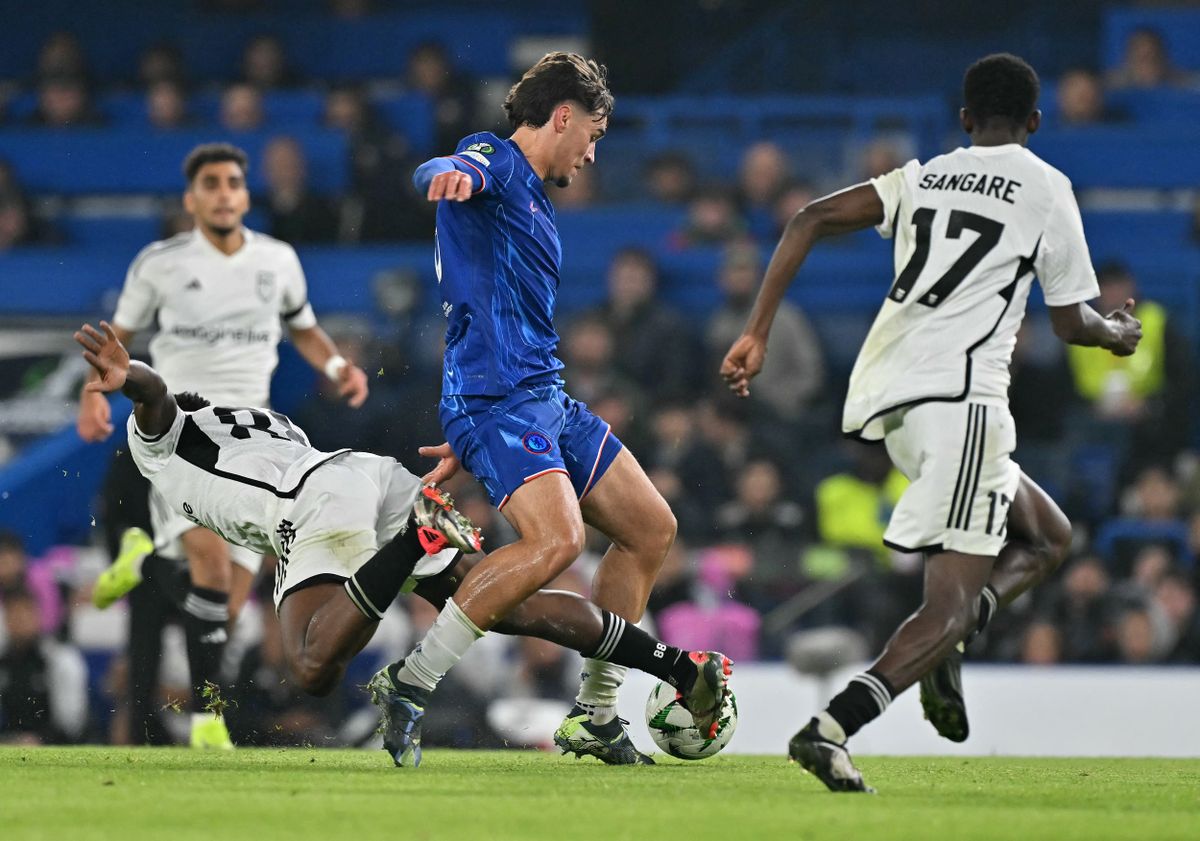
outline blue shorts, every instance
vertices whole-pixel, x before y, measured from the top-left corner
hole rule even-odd
[[[558,384],[521,389],[501,398],[450,395],[443,397],[440,406],[440,420],[447,440],[465,468],[483,484],[493,504],[501,510],[515,490],[538,476],[557,471],[568,475],[581,501],[605,473],[623,446],[607,423],[589,411],[586,405],[569,397]]]

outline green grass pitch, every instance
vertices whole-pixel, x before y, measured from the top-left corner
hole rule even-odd
[[[1153,841],[1200,838],[1200,760],[952,758],[862,758],[859,766],[880,795],[834,795],[779,757],[721,756],[698,763],[664,759],[654,768],[615,768],[545,753],[429,750],[420,769],[394,769],[383,752],[306,749],[242,749],[229,754],[196,753],[181,749],[0,747],[0,839],[17,840],[152,839],[217,841],[318,838],[323,839],[675,839],[899,839],[1040,839],[1093,841],[1120,838]]]

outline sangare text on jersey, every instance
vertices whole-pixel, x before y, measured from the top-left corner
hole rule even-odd
[[[245,243],[236,253],[227,256],[196,230],[147,246],[130,266],[113,318],[114,325],[132,331],[147,329],[157,318],[159,329],[149,345],[153,364],[173,392],[194,391],[217,404],[262,406],[268,402],[270,378],[278,362],[277,348],[282,334],[281,318],[295,329],[313,327],[317,321],[307,301],[306,281],[293,247],[267,236],[244,229]]]
[[[553,324],[561,256],[554,209],[540,180],[515,142],[484,131],[462,139],[450,161],[457,168],[472,175],[482,186],[468,202],[441,201],[437,208],[436,261],[443,310],[447,318],[443,395],[506,396],[517,388],[561,381],[557,373],[563,366],[555,354],[559,339]]]
[[[896,409],[931,400],[1006,403],[1012,350],[1035,273],[1050,306],[1065,306],[1089,300],[1099,293],[1077,206],[1067,177],[1018,144],[962,148],[920,164],[916,160],[872,181],[886,211],[877,231],[885,238],[894,238],[894,281],[860,351],[852,373],[843,416],[844,432],[874,441],[883,438],[885,417]]]
[[[211,406],[194,412],[178,411],[170,429],[158,436],[146,436],[138,427],[133,413],[127,423],[130,452],[139,470],[172,508],[198,524],[219,534],[229,542],[261,552],[272,552],[271,534],[266,533],[278,519],[276,512],[281,502],[294,499],[310,474],[324,463],[350,450],[327,453],[312,448],[305,433],[282,414],[265,409]]]

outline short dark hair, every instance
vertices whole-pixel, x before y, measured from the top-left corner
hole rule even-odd
[[[1040,90],[1040,82],[1034,69],[1024,60],[1009,53],[997,53],[981,58],[969,67],[964,77],[963,94],[965,108],[978,123],[985,124],[994,119],[1003,119],[1019,125],[1028,120],[1035,110]]]
[[[514,129],[526,125],[537,128],[548,122],[555,107],[565,101],[579,102],[592,114],[606,117],[612,113],[615,99],[607,87],[607,71],[605,66],[574,53],[553,52],[547,54],[525,73],[521,79],[510,89],[503,106]]]
[[[232,162],[237,163],[245,175],[249,169],[249,162],[248,155],[241,149],[229,143],[209,143],[196,146],[187,156],[183,164],[183,172],[189,187],[201,168],[209,163]]]
[[[211,405],[210,401],[199,395],[193,392],[182,392],[174,394],[174,398],[178,407],[185,412],[193,412],[207,407]]]

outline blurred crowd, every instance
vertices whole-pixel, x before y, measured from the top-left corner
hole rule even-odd
[[[648,620],[670,644],[723,650],[737,661],[780,658],[797,633],[831,627],[845,628],[873,651],[921,598],[921,559],[883,548],[883,528],[905,484],[882,449],[844,441],[837,435],[846,376],[803,310],[785,301],[776,320],[766,367],[746,401],[729,396],[717,382],[718,363],[746,321],[763,268],[762,256],[794,213],[831,184],[817,174],[796,172],[785,148],[766,141],[747,148],[734,179],[710,180],[681,149],[646,161],[643,199],[687,211],[670,247],[719,247],[718,307],[703,320],[677,311],[662,298],[659,259],[650,251],[625,247],[611,257],[603,305],[561,318],[561,355],[570,392],[600,414],[640,460],[678,518],[679,536],[651,598]],[[1200,460],[1192,411],[1195,353],[1168,309],[1139,295],[1134,272],[1117,262],[1099,268],[1104,312],[1136,297],[1146,336],[1135,358],[1115,359],[1098,350],[1061,347],[1043,317],[1028,319],[1015,349],[1011,401],[1020,438],[1016,460],[1064,506],[1076,527],[1073,555],[1054,578],[1001,613],[970,654],[972,660],[1030,663],[1199,663]],[[308,190],[303,146],[284,135],[270,142],[261,161],[267,192],[256,199],[267,231],[291,243],[429,239],[430,209],[407,185],[417,159],[410,143],[371,108],[381,89],[421,92],[434,103],[437,149],[450,150],[462,134],[495,126],[496,109],[483,110],[476,85],[457,72],[437,43],[413,51],[403,77],[373,86],[327,86],[298,76],[278,40],[265,35],[246,46],[240,80],[222,89],[215,129],[233,133],[264,127],[263,92],[304,88],[323,92],[323,122],[350,139],[353,179],[347,194],[323,197]],[[0,741],[169,740],[173,705],[187,692],[181,642],[167,640],[158,710],[165,736],[130,723],[120,614],[99,615],[88,606],[89,583],[108,558],[103,549],[63,547],[42,558],[27,558],[19,537],[0,534]],[[412,342],[397,337],[434,334],[402,281],[383,291],[384,325],[333,321],[328,327],[347,357],[384,361],[366,406],[350,411],[326,385],[293,415],[319,449],[352,447],[396,456],[420,473],[417,446],[441,442],[435,411],[441,354],[436,341]],[[425,731],[429,742],[476,745],[514,743],[550,732],[575,681],[577,657],[536,640],[488,639],[438,690],[454,702],[434,706]],[[227,674],[238,677],[230,720],[238,742],[355,744],[369,738],[374,722],[355,689],[315,702],[287,684],[268,578],[230,648]],[[104,122],[79,40],[63,32],[44,44],[35,77],[0,96],[0,125],[27,124],[72,130]],[[1125,64],[1108,74],[1073,70],[1058,81],[1052,119],[1074,126],[1124,119],[1105,99],[1120,89],[1197,84],[1173,66],[1157,34],[1143,30],[1130,38]],[[150,126],[162,132],[202,124],[190,105],[200,88],[170,44],[147,49],[128,88],[142,92]],[[0,248],[62,241],[8,167],[0,164]],[[434,620],[428,606],[403,598],[374,645],[399,651]],[[468,476],[451,489],[494,549],[514,536]],[[860,149],[851,178],[878,176],[912,156],[911,141],[887,134]],[[552,195],[561,207],[605,202],[599,183],[586,170],[570,189]],[[591,570],[605,547],[593,540],[584,559],[556,585],[586,593]],[[36,93],[36,110],[20,120],[4,112],[22,86]],[[187,218],[175,208],[164,218],[164,234],[187,226]]]
[[[460,138],[473,131],[505,129],[494,91],[460,72],[441,43],[430,41],[411,51],[397,77],[352,84],[333,84],[301,75],[277,36],[254,37],[244,48],[238,80],[223,84],[191,78],[178,47],[168,42],[147,46],[127,80],[95,80],[78,37],[66,31],[51,36],[41,48],[35,72],[29,79],[0,80],[0,128],[40,127],[66,131],[94,128],[113,123],[100,104],[100,91],[143,97],[139,127],[155,133],[202,128],[230,136],[263,130],[276,134],[255,166],[262,167],[265,186],[254,202],[265,231],[294,244],[426,240],[432,224],[432,211],[410,187],[413,168],[428,155],[451,152]],[[771,241],[794,212],[821,192],[847,182],[883,174],[913,156],[914,144],[904,133],[885,133],[857,145],[841,172],[796,173],[783,147],[765,141],[745,151],[735,180],[700,171],[685,150],[666,152],[646,159],[637,194],[606,195],[595,172],[584,170],[569,190],[553,192],[559,207],[584,207],[614,200],[646,200],[686,209],[687,221],[674,242],[677,246],[720,244],[745,236]],[[1159,32],[1144,28],[1130,35],[1123,63],[1104,74],[1085,68],[1070,69],[1049,89],[1043,106],[1048,124],[1058,127],[1118,125],[1131,119],[1120,103],[1123,94],[1154,88],[1200,89],[1200,79],[1174,65]],[[320,113],[313,126],[340,131],[349,140],[350,187],[342,194],[325,196],[311,189],[304,145],[273,121],[265,104],[273,94],[307,92],[320,97]],[[18,174],[0,160],[0,252],[13,246],[64,242],[63,234],[22,190]],[[431,148],[416,148],[401,126],[381,115],[377,102],[408,94],[428,101],[434,124]],[[190,224],[175,198],[164,200],[163,235],[171,235]],[[1200,206],[1194,233],[1200,239]],[[200,107],[216,98],[216,108]]]

